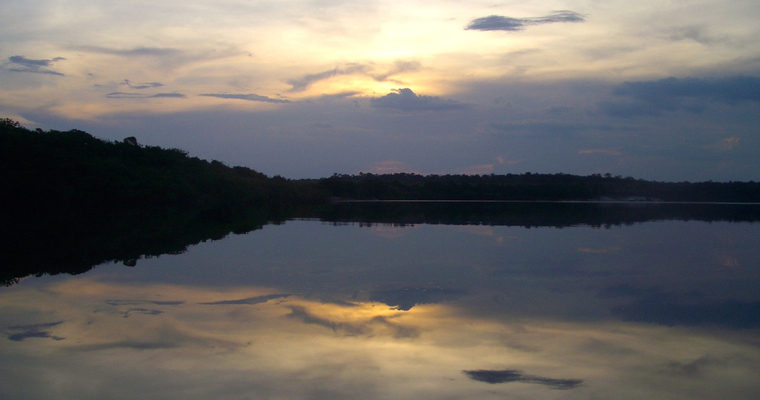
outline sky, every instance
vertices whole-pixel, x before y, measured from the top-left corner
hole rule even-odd
[[[744,0],[612,1],[458,1],[228,0],[105,1],[87,0],[4,0],[0,5],[0,117],[15,119],[27,127],[58,130],[81,129],[107,141],[135,136],[140,144],[187,150],[190,155],[291,178],[316,178],[338,174],[411,172],[424,174],[597,173],[667,181],[760,181],[760,2]]]

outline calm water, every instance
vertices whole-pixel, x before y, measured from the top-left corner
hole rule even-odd
[[[577,226],[564,228],[418,224],[413,226],[334,224],[311,220],[297,220],[191,247],[187,253],[140,260],[135,267],[104,264],[85,274],[29,278],[0,291],[0,399],[644,399],[758,399],[760,388],[760,223],[743,222],[654,221],[604,228]]]

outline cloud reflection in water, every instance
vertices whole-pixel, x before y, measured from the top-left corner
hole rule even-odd
[[[248,235],[197,247],[186,254],[147,260],[138,269],[106,266],[86,275],[24,281],[0,292],[0,381],[0,397],[13,399],[100,398],[225,399],[262,398],[297,399],[404,399],[493,399],[516,398],[567,399],[606,398],[624,399],[661,398],[666,392],[683,399],[754,399],[759,391],[760,359],[756,329],[715,323],[715,318],[693,322],[663,314],[685,315],[669,305],[753,305],[757,300],[751,265],[757,227],[734,224],[657,224],[608,229],[569,228],[564,230],[487,227],[494,234],[423,225],[407,230],[403,239],[380,237],[367,228],[325,226],[304,221],[265,229],[266,235]],[[742,263],[731,269],[709,261],[708,254],[724,254],[725,246],[709,244],[717,233],[740,244],[730,249]],[[251,251],[215,261],[225,246]],[[164,283],[133,278],[141,273],[151,274],[167,273]],[[684,255],[671,250],[684,243],[694,243],[695,251]],[[198,277],[181,285],[171,274]],[[495,244],[494,237],[521,238]],[[328,243],[345,243],[344,248],[329,248]],[[581,251],[577,249],[618,249],[614,251]],[[191,262],[204,266],[193,270]]]
[[[563,390],[572,389],[584,383],[579,379],[556,379],[524,374],[522,371],[516,370],[466,370],[462,372],[474,380],[492,384],[515,382],[538,384],[546,386],[553,389]]]

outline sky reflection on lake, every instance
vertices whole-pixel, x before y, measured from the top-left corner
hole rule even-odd
[[[400,398],[627,399],[754,399],[760,391],[760,266],[760,224],[663,221],[600,229],[587,227],[526,229],[522,227],[418,225],[412,227],[333,225],[312,221],[294,221],[192,247],[187,253],[138,261],[137,266],[103,265],[84,275],[29,278],[14,286],[0,289],[0,395],[15,399],[107,398],[192,399],[396,399]]]

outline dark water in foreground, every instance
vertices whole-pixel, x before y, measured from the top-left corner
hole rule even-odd
[[[418,223],[350,223],[351,218],[333,218],[343,223],[300,219],[190,247],[186,253],[139,260],[134,268],[113,264],[100,265],[85,274],[27,278],[0,291],[0,398],[10,399],[537,399],[757,399],[760,385],[760,223],[656,219],[618,225],[576,223],[565,227],[474,224]]]

